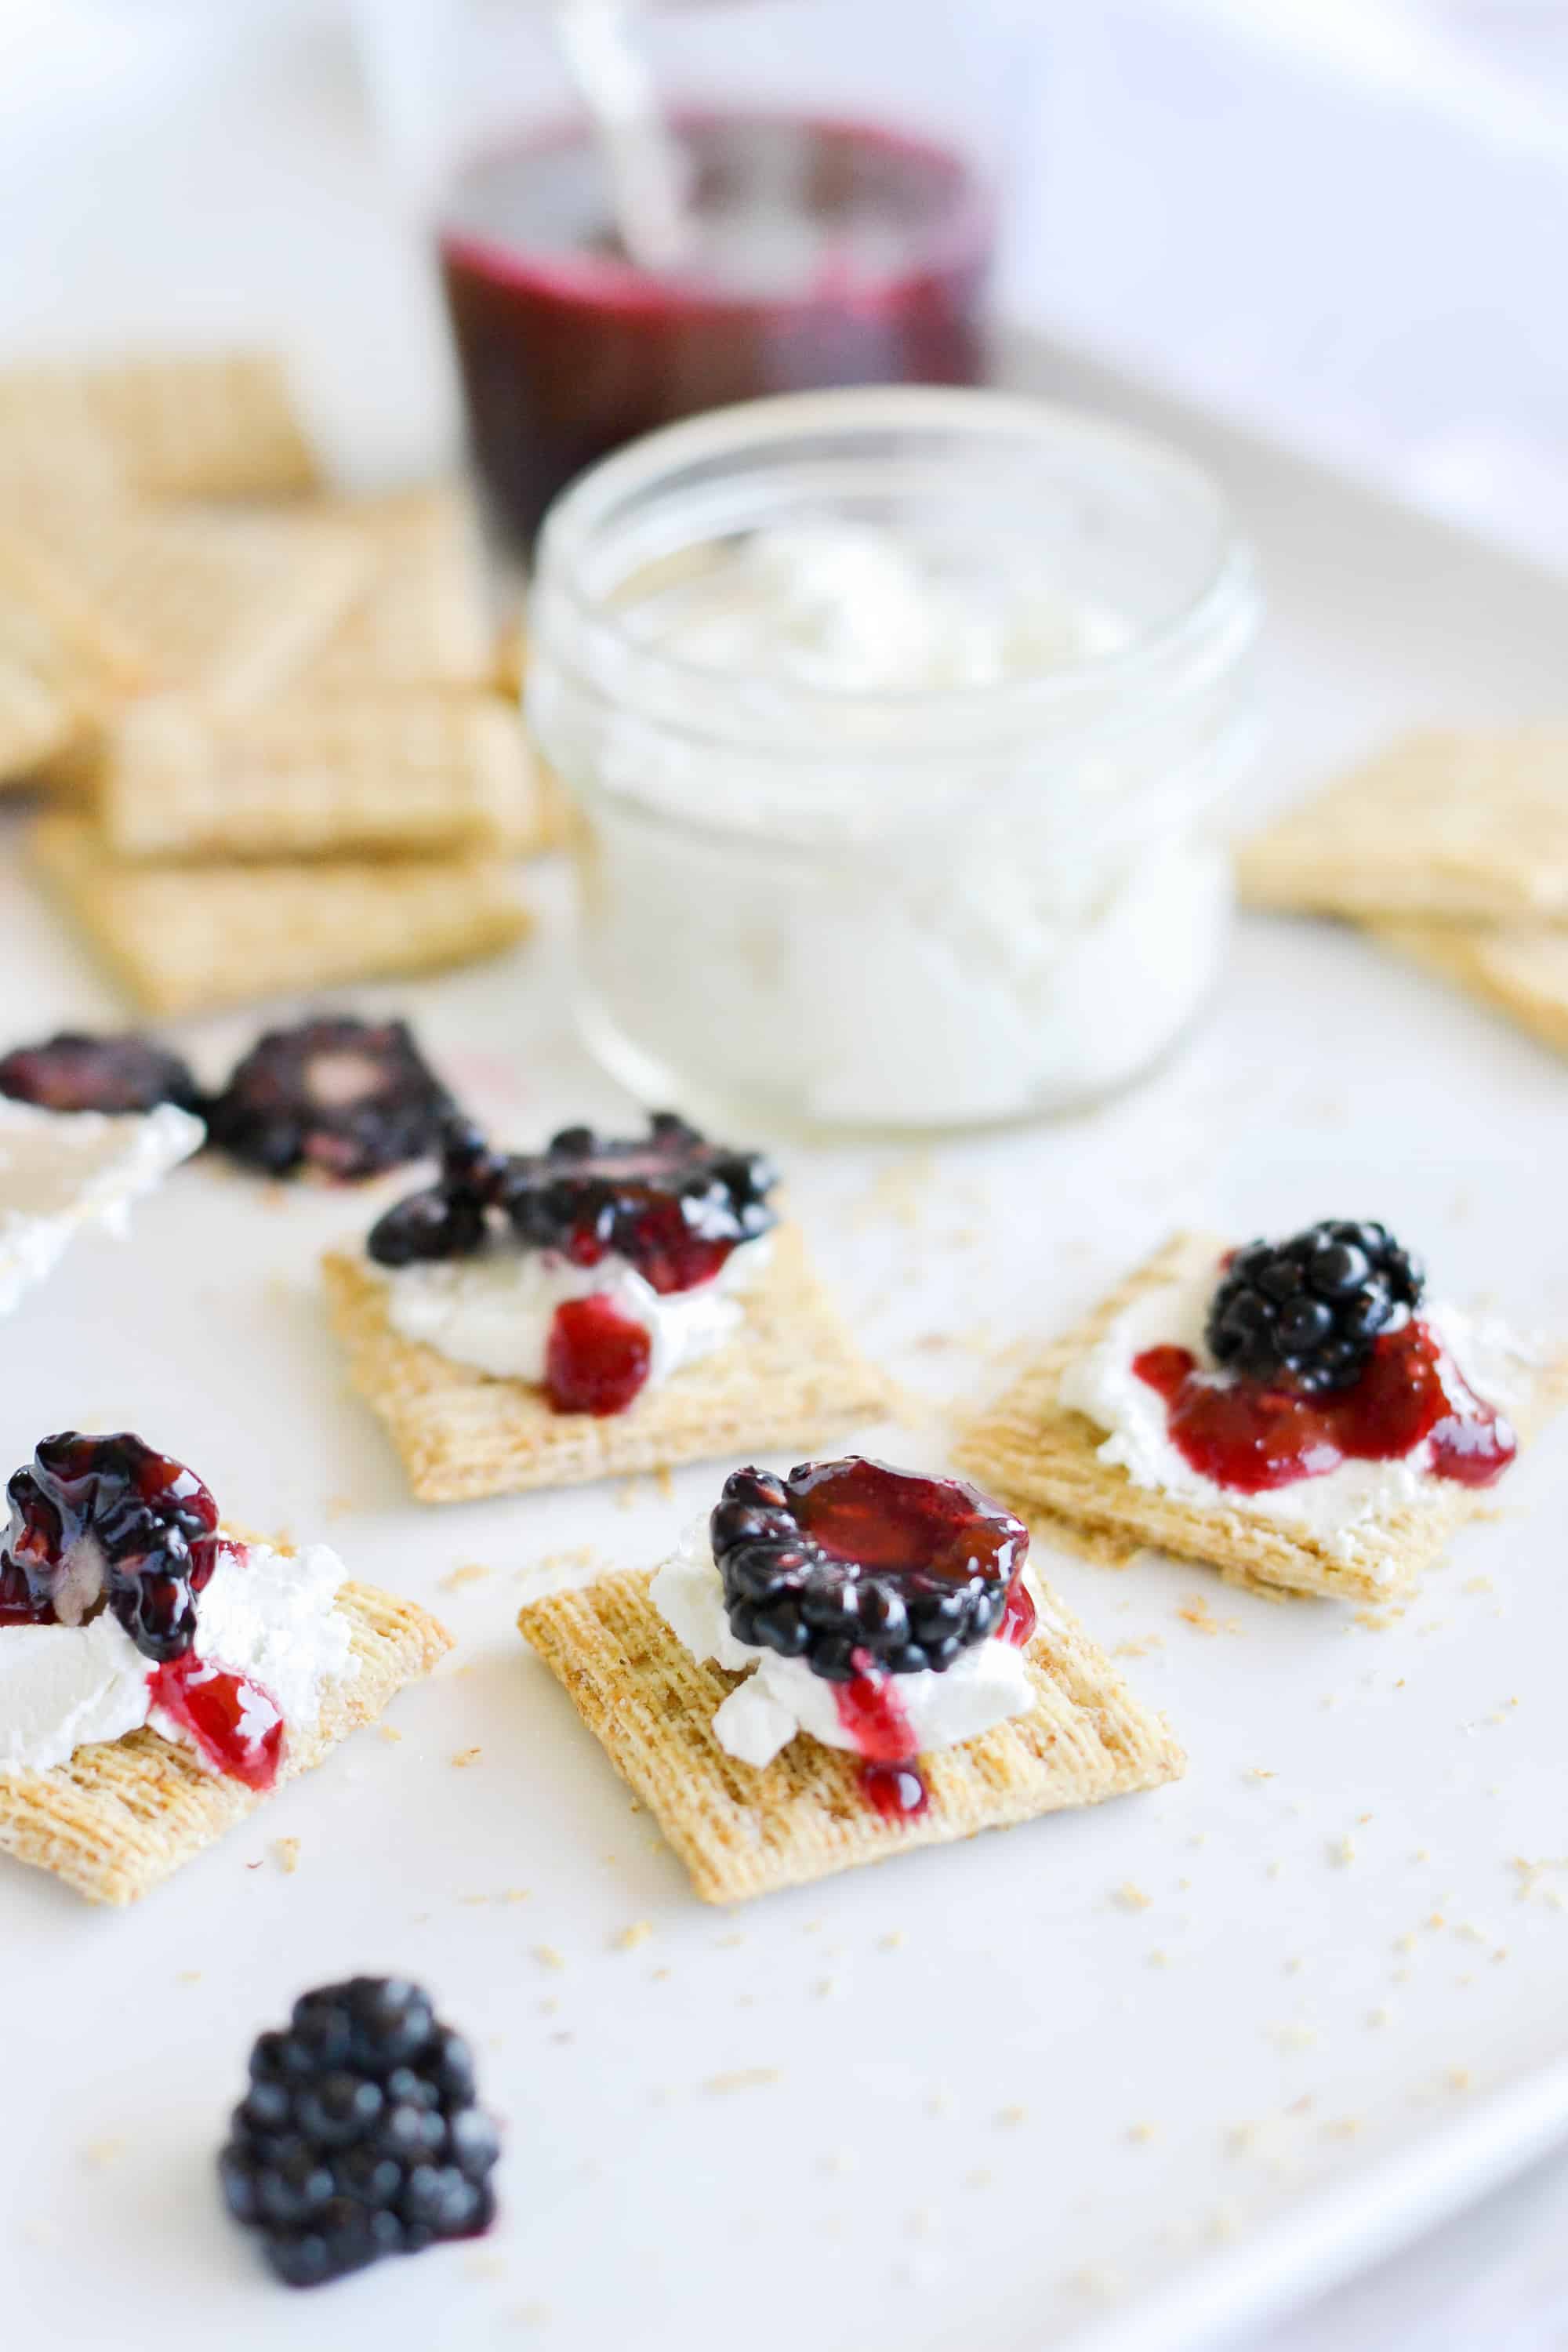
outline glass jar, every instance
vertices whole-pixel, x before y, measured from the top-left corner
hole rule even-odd
[[[1014,0],[707,0],[634,5],[605,0],[456,0],[400,82],[415,87],[401,112],[430,115],[422,196],[436,234],[476,478],[491,546],[507,572],[527,559],[543,508],[573,475],[639,434],[705,409],[770,393],[858,383],[973,383],[986,369],[981,300],[991,270],[1005,160],[1018,152],[1038,42]],[[647,147],[634,173],[610,113],[597,128],[569,61],[584,58],[621,105],[641,86],[652,100],[664,163],[648,190]],[[616,202],[619,189],[648,235],[628,249]]]
[[[1213,481],[1173,449],[1088,415],[993,392],[902,388],[803,394],[743,404],[653,435],[592,470],[554,506],[542,535],[532,608],[529,711],[538,740],[581,807],[577,1018],[597,1056],[644,1098],[722,1113],[729,1122],[912,1131],[1005,1121],[1091,1103],[1149,1067],[1185,1028],[1217,978],[1228,929],[1231,880],[1215,811],[1254,745],[1248,663],[1260,610],[1254,567]]]

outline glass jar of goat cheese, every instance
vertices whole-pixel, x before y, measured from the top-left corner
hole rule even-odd
[[[1213,481],[1173,449],[1096,417],[1002,394],[900,387],[786,395],[716,412],[647,436],[581,478],[546,519],[532,597],[529,710],[535,735],[580,808],[577,1014],[598,1058],[644,1098],[792,1128],[921,1130],[1007,1121],[1082,1106],[1122,1086],[1162,1056],[1211,992],[1224,957],[1231,889],[1215,811],[1253,748],[1248,661],[1260,612],[1254,567]]]

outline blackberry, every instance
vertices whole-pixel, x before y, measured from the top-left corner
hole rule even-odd
[[[1380,1223],[1324,1221],[1279,1244],[1259,1240],[1234,1255],[1212,1299],[1205,1333],[1208,1347],[1220,1367],[1259,1381],[1285,1381],[1302,1393],[1313,1393],[1351,1386],[1365,1370],[1377,1337],[1390,1326],[1398,1309],[1415,1309],[1424,1292],[1423,1267]]]
[[[217,2158],[221,2189],[234,2219],[262,2234],[265,2255],[276,2275],[292,2286],[318,2285],[396,2252],[416,2252],[438,2241],[469,2238],[487,2231],[496,2214],[490,2178],[500,2150],[495,2125],[475,2104],[472,2057],[463,2039],[436,2019],[428,1994],[407,1979],[361,1978],[308,1991],[295,2003],[289,2029],[261,2033],[250,2053],[250,2088],[232,2116],[230,2137]]]
[[[795,1468],[784,1479],[752,1467],[731,1474],[709,1524],[731,1629],[739,1641],[805,1661],[814,1672],[832,1681],[852,1681],[868,1662],[894,1674],[946,1670],[963,1651],[996,1633],[1028,1548],[1027,1531],[1019,1521],[963,1482],[926,1477],[854,1456]]]
[[[196,1597],[211,1579],[219,1552],[217,1507],[208,1488],[189,1470],[127,1432],[97,1437],[65,1432],[39,1442],[32,1465],[16,1471],[6,1486],[12,1515],[0,1556],[0,1621],[79,1624],[104,1601],[144,1656],[162,1664],[190,1653],[196,1628]]]
[[[265,1034],[237,1066],[206,1113],[210,1141],[260,1172],[280,1177],[305,1167],[342,1181],[362,1179],[431,1153],[454,1107],[448,1092],[424,1060],[406,1024],[399,1020],[375,1024],[337,1015]]]
[[[145,1112],[166,1101],[194,1113],[202,1111],[202,1097],[192,1071],[181,1057],[136,1034],[98,1038],[79,1033],[62,1032],[39,1044],[16,1048],[0,1058],[0,1095],[59,1112],[93,1111],[113,1114]]]
[[[374,1259],[389,1265],[474,1254],[483,1245],[495,1217],[503,1217],[526,1247],[559,1252],[577,1265],[593,1266],[613,1253],[626,1258],[660,1294],[684,1290],[715,1276],[734,1247],[768,1231],[777,1221],[766,1200],[777,1173],[763,1155],[714,1145],[673,1113],[658,1113],[646,1138],[606,1140],[584,1125],[559,1131],[542,1154],[505,1156],[489,1150],[478,1132],[463,1124],[447,1128],[440,1182],[395,1206],[374,1227],[367,1245]]]

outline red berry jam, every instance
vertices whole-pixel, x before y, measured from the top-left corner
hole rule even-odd
[[[880,1666],[869,1651],[855,1651],[853,1679],[832,1685],[840,1723],[862,1759],[861,1785],[869,1803],[885,1818],[911,1818],[926,1811],[930,1794],[916,1764],[918,1748],[910,1722],[896,1690],[896,1678]]]
[[[626,1411],[647,1381],[653,1345],[647,1328],[621,1314],[608,1296],[595,1293],[588,1297],[563,1302],[555,1310],[546,1350],[545,1386],[552,1410],[558,1413],[579,1412],[605,1418]]]
[[[1185,1349],[1162,1345],[1134,1358],[1133,1372],[1165,1400],[1170,1440],[1192,1468],[1215,1483],[1241,1493],[1259,1493],[1331,1473],[1347,1460],[1397,1461],[1428,1440],[1432,1475],[1465,1486],[1486,1486],[1500,1476],[1517,1453],[1517,1439],[1508,1421],[1471,1391],[1426,1323],[1416,1318],[1375,1340],[1367,1367],[1352,1387],[1310,1395],[1244,1380],[1224,1385],[1199,1370],[1195,1358]]]
[[[284,1752],[285,1731],[281,1711],[270,1695],[256,1681],[205,1663],[189,1652],[182,1657],[154,1666],[147,1675],[151,1707],[168,1715],[193,1743],[210,1768],[260,1793],[274,1787]]]
[[[913,1475],[865,1457],[853,1456],[803,1467],[785,1481],[795,1525],[826,1554],[869,1570],[920,1571],[936,1577],[964,1578],[974,1575],[1010,1582],[1027,1550],[1027,1532],[1018,1520],[963,1481]]]
[[[995,1637],[1020,1649],[1026,1648],[1035,1634],[1037,1619],[1036,1604],[1020,1573],[1015,1577]]]

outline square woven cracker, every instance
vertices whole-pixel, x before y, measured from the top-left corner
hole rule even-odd
[[[1498,928],[1456,923],[1375,922],[1369,927],[1372,936],[1393,951],[1458,986],[1493,1009],[1500,1010],[1559,1054],[1568,1054],[1568,928],[1513,924]]]
[[[306,696],[437,687],[489,690],[496,685],[493,631],[479,551],[465,502],[456,490],[439,489],[383,499],[345,503],[321,509],[356,535],[368,554],[368,577],[351,608],[299,674],[292,690]]]
[[[371,979],[448,968],[498,952],[516,942],[529,925],[507,866],[475,858],[342,860],[202,867],[124,864],[105,848],[96,827],[85,818],[59,812],[37,818],[26,841],[36,868],[141,1010],[172,1015]]]
[[[623,1413],[602,1417],[552,1412],[542,1388],[468,1369],[396,1332],[386,1315],[384,1281],[364,1259],[332,1253],[323,1262],[332,1327],[350,1352],[352,1383],[386,1425],[417,1499],[445,1503],[570,1485],[752,1452],[812,1448],[838,1429],[884,1415],[892,1402],[889,1385],[862,1357],[808,1265],[800,1235],[787,1225],[777,1232],[770,1264],[743,1298],[745,1323],[734,1340],[642,1397]]]
[[[650,1597],[651,1572],[626,1572],[553,1594],[521,1610],[519,1629],[563,1685],[618,1772],[651,1811],[704,1901],[727,1905],[901,1853],[1179,1779],[1186,1760],[1165,1723],[1133,1698],[1112,1666],[1053,1596],[1046,1599],[1026,1659],[1037,1704],[1030,1714],[921,1759],[931,1799],[924,1813],[905,1821],[886,1821],[867,1802],[858,1782],[858,1759],[799,1735],[763,1770],[729,1757],[711,1731],[713,1714],[743,1677],[694,1658],[666,1623]]]
[[[78,383],[89,412],[114,450],[133,491],[151,499],[285,499],[315,489],[321,478],[309,442],[293,405],[281,361],[267,352],[241,352],[209,355],[137,358],[79,371]]]
[[[1106,1432],[1057,1401],[1066,1368],[1099,1343],[1117,1318],[1147,1289],[1215,1267],[1225,1244],[1215,1237],[1183,1233],[1165,1244],[1075,1328],[1049,1346],[994,1406],[969,1426],[953,1450],[953,1460],[965,1472],[1025,1514],[1038,1507],[1088,1528],[1217,1568],[1231,1579],[1301,1593],[1382,1602],[1409,1591],[1463,1522],[1492,1507],[1491,1492],[1436,1481],[1424,1501],[1391,1511],[1360,1534],[1356,1557],[1347,1559],[1306,1530],[1234,1508],[1212,1507],[1134,1483],[1123,1467],[1099,1460]],[[1539,1374],[1531,1410],[1519,1419],[1521,1442],[1568,1396],[1568,1363],[1560,1359]]]
[[[1568,919],[1568,725],[1540,724],[1507,730],[1431,730],[1407,735],[1295,808],[1237,850],[1237,875],[1243,898],[1254,907],[1356,916],[1428,916],[1442,919]]]
[[[9,660],[0,650],[0,789],[26,780],[50,761],[63,755],[74,737],[77,726],[66,698],[26,667]]]
[[[434,692],[301,703],[289,697],[256,712],[228,712],[187,696],[148,697],[130,706],[106,730],[96,780],[100,821],[106,847],[125,859],[239,860],[489,849],[505,855],[531,845],[538,832],[538,794],[520,719],[498,697]]]
[[[237,1780],[203,1769],[186,1748],[145,1727],[119,1739],[79,1747],[69,1762],[42,1772],[0,1771],[0,1851],[48,1871],[90,1901],[120,1906],[133,1902],[226,1833],[266,1799]],[[450,1636],[424,1609],[370,1586],[349,1582],[341,1589],[336,1604],[351,1622],[358,1675],[327,1688],[319,1722],[310,1733],[289,1737],[279,1779],[287,1780],[313,1767],[354,1729],[378,1717],[399,1689],[429,1672],[451,1646]]]
[[[30,594],[111,662],[121,689],[190,688],[237,707],[258,703],[285,685],[336,625],[363,583],[368,555],[352,533],[308,510],[268,512],[194,509],[92,513],[64,510],[12,534],[23,546],[12,567],[28,566]]]

